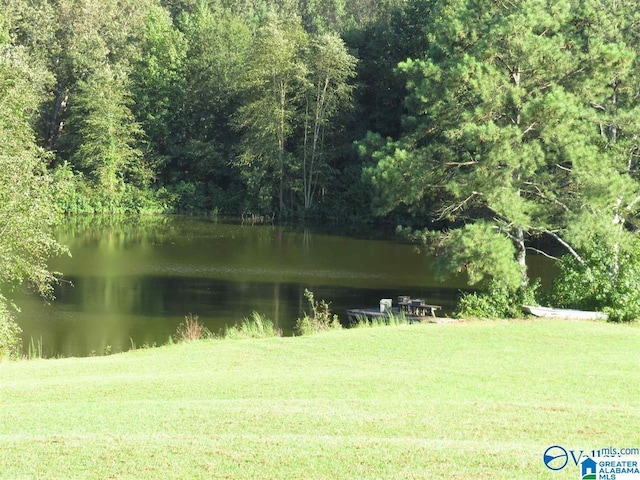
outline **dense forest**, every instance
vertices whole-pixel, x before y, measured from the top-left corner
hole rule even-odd
[[[108,212],[189,212],[209,214],[328,218],[338,220],[369,218],[371,190],[361,176],[363,161],[354,145],[370,130],[386,136],[399,134],[405,83],[393,71],[399,61],[421,54],[426,42],[416,12],[422,2],[358,0],[302,1],[150,0],[50,1],[1,0],[0,33],[5,56],[20,55],[35,76],[40,100],[35,121],[37,145],[46,151],[48,168],[55,182],[55,203],[67,213]]]
[[[56,275],[46,270],[47,255],[65,251],[46,230],[61,214],[179,212],[289,219],[307,218],[343,223],[383,219],[390,225],[405,225],[403,231],[436,257],[441,272],[464,272],[472,285],[480,285],[491,295],[466,297],[468,311],[499,316],[514,314],[524,301],[540,301],[527,269],[527,255],[536,254],[556,258],[560,273],[547,301],[556,305],[609,311],[612,320],[633,320],[640,317],[640,249],[637,242],[640,185],[640,12],[635,1],[583,1],[365,0],[0,0],[0,270],[5,283],[31,282],[45,295]]]

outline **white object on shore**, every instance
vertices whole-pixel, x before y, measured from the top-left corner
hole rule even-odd
[[[538,317],[560,318],[594,320],[606,320],[609,316],[605,313],[601,312],[566,309],[555,308],[523,305],[522,307],[523,311]]]

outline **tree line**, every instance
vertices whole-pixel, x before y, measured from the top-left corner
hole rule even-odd
[[[360,174],[362,163],[353,144],[370,129],[387,133],[399,129],[403,83],[394,77],[393,67],[410,53],[400,34],[408,21],[405,1],[288,0],[231,2],[226,0],[103,0],[97,3],[83,0],[1,0],[4,48],[20,49],[32,64],[49,75],[34,120],[37,145],[49,153],[47,166],[55,181],[55,202],[66,212],[184,211],[205,213],[275,215],[283,217],[340,217],[368,215],[369,194]]]

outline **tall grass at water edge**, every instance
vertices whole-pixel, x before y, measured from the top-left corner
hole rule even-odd
[[[342,326],[337,315],[331,313],[330,302],[323,300],[316,300],[313,292],[305,288],[304,295],[309,304],[311,314],[305,312],[302,318],[298,318],[294,331],[298,335],[310,335],[330,330],[340,330]]]
[[[176,332],[172,338],[173,341],[177,342],[192,341],[207,338],[211,338],[212,334],[199,320],[198,315],[194,315],[191,313],[185,316],[184,322],[178,325]]]
[[[217,335],[212,334],[202,323],[197,315],[190,314],[185,317],[185,321],[179,325],[173,339],[177,343],[187,341],[216,338],[225,339],[269,338],[282,335],[281,331],[275,327],[274,323],[265,316],[255,311],[254,311],[250,317],[246,317],[238,324],[230,326],[228,325]]]
[[[365,316],[357,316],[355,323],[349,326],[352,328],[365,328],[385,326],[391,326],[406,325],[412,323],[407,318],[404,312],[395,312],[387,311],[385,315],[381,316],[377,316],[370,319]]]
[[[227,326],[222,333],[222,337],[231,339],[250,338],[266,338],[278,336],[282,336],[282,332],[278,329],[275,328],[274,323],[263,315],[255,311],[254,311],[250,317],[244,318],[242,322],[231,327]]]
[[[27,354],[27,358],[30,360],[39,359],[43,359],[43,342],[41,336],[38,341],[35,341],[33,337],[31,337],[29,342]]]

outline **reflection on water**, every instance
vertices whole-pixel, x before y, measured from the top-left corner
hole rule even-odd
[[[129,349],[133,345],[164,344],[187,313],[197,314],[211,331],[217,332],[256,311],[271,319],[286,335],[291,333],[296,320],[308,308],[303,293],[305,288],[312,290],[317,298],[331,302],[332,310],[344,320],[346,308],[376,306],[381,298],[409,295],[452,308],[459,288],[465,287],[461,278],[444,285],[434,280],[429,258],[416,252],[413,246],[394,240],[371,240],[314,233],[310,231],[276,226],[250,226],[189,217],[160,217],[142,221],[116,222],[103,219],[92,221],[74,218],[60,232],[59,238],[71,248],[72,257],[52,260],[51,268],[64,273],[66,281],[56,288],[57,299],[49,306],[31,295],[15,299],[23,310],[17,317],[26,338],[42,339],[44,355],[81,356]]]

